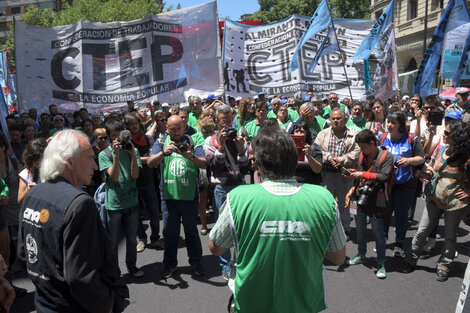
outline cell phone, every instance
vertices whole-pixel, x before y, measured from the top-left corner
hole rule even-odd
[[[351,172],[349,170],[342,166],[340,169],[343,174],[347,175],[351,175]]]
[[[444,113],[441,111],[435,111],[437,112],[432,111],[430,112],[428,112],[427,119],[431,124],[432,125],[442,125],[442,121],[444,116]]]

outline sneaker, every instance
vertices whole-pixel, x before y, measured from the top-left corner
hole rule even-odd
[[[129,275],[130,273],[133,277],[137,278],[139,278],[143,277],[144,273],[141,269],[136,267],[135,265],[134,267],[132,267],[128,268],[128,269]]]
[[[413,272],[415,268],[416,264],[411,264],[414,262],[412,261],[404,259],[406,260],[403,263],[402,269],[402,273],[403,273],[407,274]]]
[[[434,238],[429,238],[426,244],[424,245],[423,250],[424,252],[428,253],[432,251],[435,247],[436,243],[436,239]]]
[[[376,273],[376,277],[380,279],[385,279],[387,276],[386,270],[385,269],[384,262],[380,262],[378,266],[378,269]]]
[[[146,246],[146,243],[144,241],[140,240],[139,241],[137,245],[136,249],[137,253],[138,251],[139,253],[144,251]]]
[[[405,253],[402,247],[398,245],[396,245],[394,249],[393,255],[396,257],[404,257]]]
[[[352,259],[349,259],[347,262],[348,265],[353,265],[362,264],[366,262],[366,260],[365,256],[358,254],[357,256]]]
[[[442,282],[446,281],[448,278],[448,269],[444,269],[444,267],[442,267],[438,266],[438,268],[436,272],[436,280]]]
[[[176,270],[178,268],[174,267],[176,268],[170,268],[165,266],[163,271],[162,274],[162,279],[167,279],[171,277]]]
[[[194,264],[196,265],[192,265],[191,267],[193,271],[193,272],[196,276],[200,276],[204,275],[204,269],[201,264]]]
[[[149,244],[148,243],[147,247],[155,249],[161,249],[163,250],[165,246],[164,244],[164,240],[165,239],[161,238],[160,239],[153,241]]]

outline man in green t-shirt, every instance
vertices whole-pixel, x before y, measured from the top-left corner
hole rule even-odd
[[[353,129],[354,131],[359,132],[365,128],[365,125],[368,120],[364,117],[363,116],[363,103],[361,102],[357,102],[353,105],[350,118],[348,122],[348,124],[350,120],[358,129]],[[347,124],[345,125],[349,128],[352,128]]]
[[[257,101],[255,105],[255,120],[248,123],[240,128],[239,133],[240,135],[244,136],[247,142],[251,142],[256,136],[260,128],[262,123],[267,119],[268,109],[268,105],[263,101]]]
[[[336,93],[330,93],[328,96],[328,105],[324,107],[320,113],[320,114],[323,118],[328,119],[332,110],[339,107],[346,114],[346,117],[349,117],[349,110],[347,106],[342,103],[338,103],[338,97]]]
[[[213,254],[220,255],[230,248],[235,246],[236,260],[236,275],[231,275],[229,285],[234,293],[234,304],[235,312],[253,313],[264,312],[294,312],[298,313],[317,312],[325,309],[322,267],[325,258],[339,265],[344,263],[346,239],[333,196],[324,187],[307,184],[299,184],[294,177],[298,158],[297,149],[293,140],[283,129],[272,129],[269,134],[260,133],[254,140],[255,159],[263,180],[262,184],[238,186],[229,193],[218,220],[210,234],[209,248]]]
[[[202,256],[202,248],[197,227],[198,201],[198,168],[207,168],[207,162],[204,152],[203,145],[194,141],[192,136],[185,134],[185,124],[180,116],[174,115],[168,119],[167,128],[168,135],[163,144],[157,141],[154,145],[147,163],[150,168],[160,165],[163,191],[163,200],[165,200],[168,213],[166,227],[164,233],[165,247],[163,263],[164,267],[162,278],[170,278],[177,268],[177,255],[181,220],[184,227],[186,244],[189,258],[189,263],[196,275],[203,275],[204,271],[200,263]]]
[[[189,113],[188,123],[187,124],[192,127],[195,127],[202,112],[202,101],[200,97],[196,96],[190,96],[188,100],[192,112]]]
[[[109,230],[114,254],[117,262],[117,256],[118,246],[124,229],[126,240],[126,265],[130,274],[135,277],[142,277],[144,272],[136,266],[137,251],[136,250],[137,242],[136,238],[137,234],[139,217],[138,194],[136,183],[139,173],[139,169],[142,165],[140,159],[139,153],[132,143],[130,132],[124,129],[124,124],[120,119],[110,118],[105,123],[106,131],[111,141],[111,145],[105,150],[101,151],[98,157],[100,171],[105,172],[106,178],[106,185],[105,204],[109,217]]]

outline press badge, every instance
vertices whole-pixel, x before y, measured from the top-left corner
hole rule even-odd
[[[350,204],[349,210],[351,214],[356,215],[357,215],[357,202],[356,200],[352,200],[351,199]]]

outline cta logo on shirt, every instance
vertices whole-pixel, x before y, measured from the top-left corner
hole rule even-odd
[[[261,234],[260,237],[279,237],[283,240],[300,240],[307,241],[311,240],[310,225],[304,222],[300,221],[265,221],[261,223],[259,230]]]

